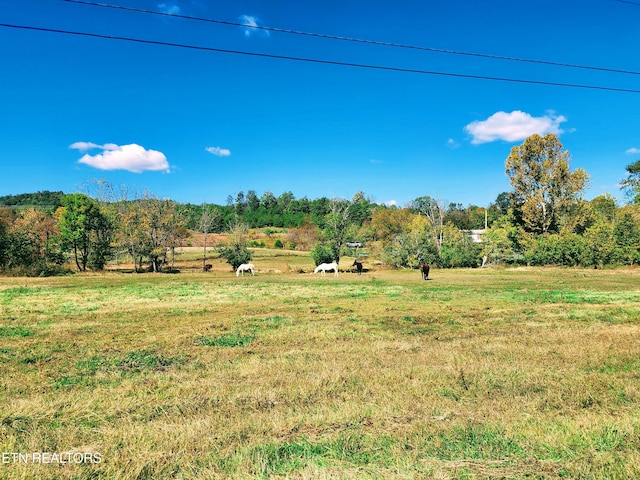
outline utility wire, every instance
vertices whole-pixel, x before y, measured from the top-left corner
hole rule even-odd
[[[347,37],[293,30],[280,28],[246,24],[235,22],[156,11],[95,2],[86,0],[63,0],[65,2],[148,14],[164,16],[239,27],[297,35],[351,42],[398,48],[474,57],[547,65],[571,68],[635,75],[640,75],[640,71],[635,71],[594,66],[522,58],[461,51],[395,43]],[[626,3],[635,3],[629,1],[617,0]]]
[[[640,93],[640,90],[592,85],[577,84],[497,77],[415,69],[402,68],[389,66],[354,63],[299,57],[233,50],[202,46],[135,38],[84,32],[73,31],[40,27],[10,24],[0,23],[0,27],[42,32],[55,33],[111,40],[115,40],[154,45],[175,47],[196,50],[249,56],[320,64],[399,72],[473,79],[477,79],[518,83],[600,90],[633,93]]]

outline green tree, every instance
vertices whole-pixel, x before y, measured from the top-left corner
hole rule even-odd
[[[620,262],[631,265],[640,261],[640,227],[639,223],[632,212],[623,210],[616,222],[613,229],[613,235],[617,249]],[[635,209],[636,207],[625,207]]]
[[[244,223],[236,215],[229,226],[228,231],[230,235],[227,241],[218,245],[217,249],[221,257],[225,259],[230,266],[235,270],[243,263],[249,263],[252,258],[252,252],[248,250],[248,226]]]
[[[425,262],[434,265],[440,265],[441,261],[439,251],[433,238],[431,228],[427,219],[421,216],[414,216],[408,229],[394,236],[392,240],[383,246],[383,258],[384,262],[397,268],[418,268],[420,264]]]
[[[333,261],[339,262],[343,245],[348,241],[348,236],[350,232],[350,227],[354,225],[353,220],[353,211],[354,202],[342,199],[332,199],[330,206],[330,212],[325,217],[324,233],[326,242],[333,254]]]
[[[625,195],[632,204],[636,205],[640,205],[640,160],[626,166],[627,177],[620,182],[621,188],[625,191]]]
[[[613,224],[600,220],[588,229],[583,236],[585,245],[583,257],[583,264],[587,266],[592,266],[596,268],[613,263],[615,259],[616,247]]]
[[[613,223],[615,220],[617,210],[616,201],[610,194],[606,193],[607,194],[600,195],[591,200],[590,203],[593,212],[597,218]]]
[[[471,236],[463,232],[451,223],[446,223],[443,228],[443,244],[440,251],[441,263],[443,267],[453,268],[464,267],[477,267],[480,262],[480,257],[481,247],[472,240]]]
[[[83,194],[77,193],[64,196],[61,201],[61,206],[58,212],[58,223],[63,249],[72,252],[74,260],[79,271],[86,271],[88,266],[99,271],[103,268],[110,254],[112,227],[107,217],[103,214],[97,201]]]
[[[512,200],[512,206],[516,220],[528,231],[537,234],[544,234],[548,232],[557,232],[565,216],[570,211],[570,207],[576,203],[587,184],[589,176],[583,169],[577,169],[572,173],[569,168],[570,156],[554,134],[549,133],[543,137],[536,134],[529,137],[519,146],[513,147],[506,161],[506,172],[514,189]]]
[[[497,212],[498,217],[504,216],[508,214],[512,199],[512,192],[502,192],[497,196],[495,201],[492,204]]]
[[[255,191],[256,190],[248,190],[247,194],[246,195],[246,201],[247,209],[249,212],[253,212],[257,211],[260,206],[260,200],[257,195]]]
[[[518,231],[516,227],[511,224],[507,215],[503,215],[500,219],[493,223],[491,227],[486,230],[483,239],[484,241],[482,245],[483,266],[490,264],[499,264],[514,261],[516,254],[516,246],[514,240],[517,236]]]

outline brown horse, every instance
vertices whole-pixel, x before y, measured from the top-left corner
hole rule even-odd
[[[428,279],[430,269],[430,265],[426,263],[422,263],[420,266],[420,269],[423,280],[428,280],[429,278]]]

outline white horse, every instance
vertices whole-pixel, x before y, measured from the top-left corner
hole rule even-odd
[[[242,264],[237,268],[236,272],[236,276],[239,276],[241,272],[243,277],[244,276],[244,272],[250,272],[252,276],[254,275],[254,271],[255,267],[253,264],[249,263],[247,264]]]
[[[322,272],[322,276],[325,276],[327,270],[328,271],[334,270],[336,278],[338,275],[338,266],[337,262],[333,262],[331,263],[323,263],[319,265],[315,268],[314,273],[315,274],[319,272]]]

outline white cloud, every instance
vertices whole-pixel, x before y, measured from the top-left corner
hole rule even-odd
[[[397,201],[395,200],[390,200],[382,203],[386,204],[385,205],[390,207],[393,206],[397,206]]]
[[[224,157],[232,155],[230,151],[231,150],[218,147],[206,147],[205,150],[210,153],[217,156]]]
[[[102,150],[103,153],[94,155],[85,154],[78,162],[102,170],[125,170],[136,173],[140,173],[144,171],[170,171],[169,165],[165,155],[161,152],[154,150],[148,150],[141,146],[136,144],[132,144],[120,146],[113,144],[108,144],[100,145],[89,142],[76,142],[69,147],[83,152],[90,150]]]
[[[260,33],[266,36],[271,35],[269,31],[258,28],[257,19],[256,17],[248,15],[242,15],[238,18],[242,24],[247,26],[244,29],[245,36],[248,37],[252,35],[250,34],[256,33]]]
[[[492,115],[486,120],[472,122],[465,127],[465,131],[473,136],[472,143],[478,144],[502,140],[509,142],[515,142],[523,140],[533,134],[540,134],[553,133],[558,135],[564,132],[559,128],[561,123],[567,121],[567,118],[562,115],[558,116],[553,113],[549,113],[542,117],[534,117],[527,113],[517,110],[510,113],[501,111]]]
[[[86,151],[92,149],[98,148],[102,148],[102,147],[96,144],[89,142],[76,142],[74,143],[68,148],[75,149],[82,151]]]
[[[640,149],[635,147],[634,148],[630,148],[624,152],[627,154],[640,154]]]
[[[447,146],[452,149],[456,149],[460,147],[460,144],[453,139],[454,138],[449,138],[447,142]]]
[[[158,5],[158,8],[163,12],[171,15],[175,15],[180,14],[181,10],[181,9],[178,5],[169,3],[162,3]]]

